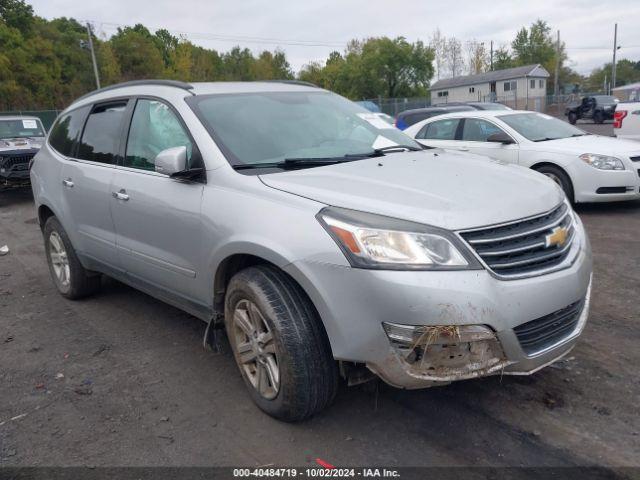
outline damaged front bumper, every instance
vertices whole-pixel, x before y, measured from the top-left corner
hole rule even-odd
[[[589,242],[581,227],[575,260],[568,268],[543,275],[508,281],[497,279],[485,270],[440,272],[424,272],[369,270],[311,261],[295,262],[284,267],[303,287],[317,308],[329,338],[334,357],[338,360],[365,365],[386,382],[396,387],[414,389],[495,374],[514,375],[530,374],[554,362],[569,352],[584,329],[589,310],[592,264]]]
[[[579,304],[579,308],[566,312],[566,308],[530,322],[528,337],[518,331],[518,327],[509,332],[495,332],[487,326],[431,326],[415,328],[412,337],[399,338],[389,328],[385,328],[392,347],[388,356],[382,364],[368,365],[371,370],[388,383],[401,388],[421,388],[449,383],[454,381],[498,374],[505,375],[529,375],[557,361],[570,351],[583,330],[589,313],[591,286],[591,279],[585,297]],[[523,347],[523,338],[531,338],[532,334],[540,338],[538,348]],[[482,335],[470,335],[464,332],[482,329]],[[509,356],[502,346],[508,346]],[[520,348],[514,348],[516,343]]]

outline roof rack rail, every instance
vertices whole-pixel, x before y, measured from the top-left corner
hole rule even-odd
[[[273,80],[263,80],[261,81],[267,82],[278,83],[282,83],[296,85],[312,87],[317,88],[321,88],[316,85],[310,82],[303,81],[299,80],[277,79]]]
[[[146,85],[152,85],[167,86],[179,88],[186,90],[190,90],[194,88],[192,84],[176,80],[152,79],[147,80],[136,80],[118,83],[94,90],[76,99],[75,101],[79,101],[95,94],[124,87]]]

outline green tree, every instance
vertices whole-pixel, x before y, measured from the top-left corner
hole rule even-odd
[[[409,43],[402,37],[391,39],[386,36],[362,41],[352,40],[348,45],[343,55],[337,52],[331,53],[325,64],[313,63],[306,65],[299,74],[298,78],[314,83],[354,99],[370,98],[380,96],[404,96],[425,95],[430,81],[433,76],[433,51],[421,42]]]
[[[509,51],[506,47],[499,47],[494,53],[493,66],[493,70],[500,70],[514,67],[516,62]]]
[[[104,86],[120,81],[121,75],[120,66],[111,46],[111,42],[102,42],[98,48],[98,60],[101,82]]]
[[[0,18],[8,27],[15,28],[22,32],[26,32],[30,30],[34,22],[33,8],[22,0],[0,0]]]
[[[638,62],[634,62],[627,59],[622,59],[617,62],[616,75],[616,86],[621,86],[640,81],[640,70],[638,67]],[[586,80],[584,86],[586,91],[591,92],[596,92],[603,91],[605,79],[610,83],[612,75],[612,63],[610,62],[601,67],[593,70]]]
[[[128,80],[150,78],[160,78],[164,76],[165,66],[160,49],[155,39],[145,27],[139,24],[133,27],[119,28],[117,33],[110,40],[111,46],[120,66],[123,80]]]

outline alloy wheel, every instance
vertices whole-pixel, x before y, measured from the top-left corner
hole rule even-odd
[[[277,396],[280,386],[280,374],[275,341],[272,333],[263,315],[255,304],[251,300],[243,299],[237,303],[233,314],[231,339],[233,343],[237,361],[251,384],[262,397],[268,400],[272,400]]]
[[[70,283],[70,266],[66,249],[60,236],[56,231],[52,231],[49,237],[49,255],[53,270],[60,284],[64,287],[68,287]]]

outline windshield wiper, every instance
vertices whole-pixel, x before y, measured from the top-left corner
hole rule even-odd
[[[376,153],[381,153],[386,151],[397,150],[419,151],[425,150],[422,148],[409,145],[391,145],[393,146],[388,146],[374,149],[375,154]]]
[[[269,168],[277,168],[287,170],[328,165],[332,165],[357,160],[366,157],[363,155],[346,155],[342,157],[293,158],[289,158],[279,162],[242,164],[234,165],[233,168],[237,170]]]
[[[546,137],[538,139],[532,141],[535,142],[539,142],[555,140],[559,139],[561,137],[553,137],[555,138],[547,137]]]
[[[271,168],[277,168],[285,170],[290,170],[304,168],[308,168],[342,163],[369,158],[372,158],[384,156],[384,152],[395,150],[421,151],[424,149],[408,145],[394,145],[374,149],[370,152],[366,153],[349,154],[339,157],[313,157],[307,158],[303,157],[297,158],[288,158],[279,162],[240,164],[232,166],[237,170]]]

